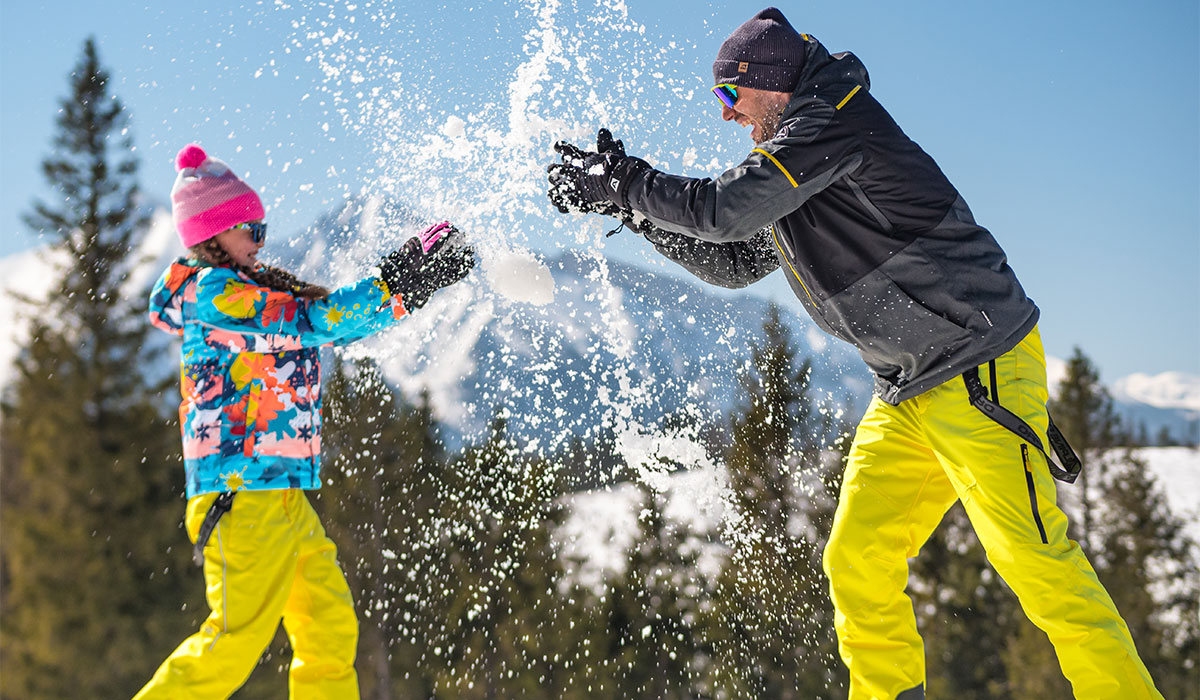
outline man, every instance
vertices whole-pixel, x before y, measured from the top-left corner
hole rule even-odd
[[[908,565],[954,501],[961,500],[992,564],[1017,595],[1029,618],[1048,634],[1077,698],[1160,698],[1124,623],[1077,543],[1067,539],[1067,519],[1056,504],[1053,477],[1073,481],[1079,463],[1048,419],[1045,361],[1037,326],[1039,309],[1028,299],[992,235],[975,222],[965,202],[930,157],[908,138],[870,94],[866,68],[850,53],[831,55],[813,37],[795,32],[779,10],[769,7],[743,24],[722,44],[712,68],[724,119],[749,127],[756,146],[743,162],[715,179],[674,177],[624,153],[623,145],[601,129],[596,153],[560,143],[563,162],[549,167],[552,201],[561,209],[616,215],[644,234],[660,252],[708,282],[734,287],[746,285],[781,267],[801,303],[822,329],[856,346],[875,375],[875,395],[856,433],[824,562],[834,604],[840,654],[850,671],[850,698],[924,698],[925,658],[910,599],[905,595]],[[1045,452],[1052,444],[1068,467],[1057,466]]]

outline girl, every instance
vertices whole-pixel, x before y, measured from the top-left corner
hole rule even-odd
[[[204,571],[210,614],[199,630],[176,649],[135,698],[226,698],[245,682],[282,620],[294,651],[289,676],[290,697],[359,698],[354,664],[358,626],[351,596],[335,552],[303,490],[320,488],[320,345],[348,343],[388,327],[426,302],[434,291],[462,279],[475,263],[472,248],[455,244],[460,235],[447,221],[432,226],[381,261],[378,275],[331,292],[255,260],[265,241],[264,211],[258,195],[221,162],[193,144],[179,151],[172,205],[177,230],[190,255],[171,264],[150,295],[150,323],[183,338],[180,413],[188,497],[186,527]]]

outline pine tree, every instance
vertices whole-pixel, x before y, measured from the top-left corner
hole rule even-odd
[[[443,588],[442,625],[429,641],[433,657],[425,660],[436,672],[436,697],[445,698],[563,697],[570,671],[565,653],[575,647],[570,630],[572,619],[557,592],[562,581],[562,569],[549,538],[562,513],[555,500],[563,493],[556,467],[538,459],[525,457],[520,440],[508,432],[506,411],[498,408],[491,423],[489,439],[482,445],[465,449],[449,466],[440,526]]]
[[[1090,557],[1100,579],[1108,591],[1131,632],[1142,659],[1164,697],[1200,699],[1200,560],[1196,543],[1187,534],[1185,521],[1169,511],[1161,485],[1154,479],[1145,461],[1128,449],[1116,449],[1105,456],[1108,465],[1101,489],[1100,514],[1093,537],[1098,549]]]
[[[836,696],[845,683],[833,636],[833,613],[820,561],[836,502],[837,479],[833,474],[836,467],[821,460],[819,436],[822,428],[808,394],[810,363],[798,361],[796,348],[776,306],[772,305],[763,326],[764,339],[752,349],[752,369],[741,377],[746,402],[734,417],[726,461],[736,511],[730,555],[722,572],[715,606],[717,663],[725,679],[719,682],[734,696],[751,695],[782,698],[823,698]]]
[[[348,370],[341,362],[336,362],[324,395],[325,425],[323,485],[315,501],[330,537],[334,539],[353,594],[360,621],[358,667],[361,693],[364,698],[428,698],[433,688],[420,664],[433,630],[442,624],[428,614],[434,596],[427,587],[436,570],[435,527],[441,496],[445,458],[427,395],[414,407],[386,385],[374,364],[363,360]]]
[[[1083,533],[1076,538],[1084,543],[1084,550],[1090,552],[1092,543],[1090,539],[1094,521],[1094,487],[1092,482],[1103,478],[1104,462],[1098,459],[1103,451],[1115,445],[1119,425],[1109,396],[1100,379],[1097,369],[1077,346],[1067,363],[1066,372],[1049,404],[1049,410],[1056,424],[1084,462],[1085,466],[1077,481],[1081,521],[1073,524],[1074,531]],[[1090,469],[1086,467],[1093,460],[1097,463]]]
[[[1148,428],[1144,420],[1139,422],[1136,433],[1136,439],[1133,446],[1143,447],[1151,445]]]
[[[661,699],[701,697],[711,650],[703,632],[705,611],[712,606],[716,581],[706,579],[699,565],[699,550],[681,529],[665,517],[666,497],[639,484],[638,530],[621,574],[609,583],[604,601],[597,606],[607,625],[598,642],[606,645],[596,663],[596,687],[588,697]]]
[[[203,616],[202,579],[188,561],[190,548],[182,527],[183,471],[179,462],[178,429],[167,426],[160,378],[143,374],[156,365],[146,351],[148,328],[143,316],[145,290],[127,289],[132,250],[148,221],[137,209],[136,164],[122,104],[108,92],[108,72],[101,67],[94,42],[89,39],[70,78],[71,94],[61,102],[52,154],[43,163],[43,173],[58,197],[50,203],[37,202],[26,220],[67,262],[55,271],[60,277],[47,301],[28,304],[31,335],[17,362],[17,377],[5,401],[3,427],[5,451],[2,491],[4,589],[2,599],[4,675],[0,676],[0,694],[7,698],[129,697],[150,677],[158,664]]]

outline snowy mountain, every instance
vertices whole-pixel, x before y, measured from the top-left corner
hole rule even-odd
[[[1149,375],[1142,373],[1135,373],[1114,382],[1112,389],[1114,398],[1129,401],[1135,401],[1159,408],[1170,409],[1183,409],[1200,413],[1200,377],[1188,375],[1181,372],[1166,372],[1156,375]]]
[[[45,299],[55,278],[53,271],[57,266],[54,260],[45,249],[31,249],[0,258],[0,340],[0,387],[7,386],[12,379],[13,365],[20,349],[29,333],[27,316],[33,311],[25,307],[15,294],[23,295],[32,300]]]
[[[738,377],[749,361],[751,345],[760,337],[768,302],[748,294],[719,294],[697,282],[607,260],[587,249],[568,251],[546,260],[531,252],[477,244],[482,264],[469,282],[438,294],[430,304],[394,330],[351,347],[350,357],[370,356],[379,361],[388,379],[412,398],[428,391],[438,417],[463,436],[478,435],[497,406],[506,411],[512,428],[530,440],[529,450],[553,449],[572,436],[645,434],[667,418],[678,426],[723,423],[740,390]],[[344,283],[367,273],[389,238],[403,238],[417,223],[404,209],[375,200],[352,200],[291,240],[269,244],[263,255],[320,283]],[[869,400],[870,378],[854,350],[819,333],[810,321],[785,305],[781,312],[802,357],[812,358],[814,397],[846,421],[855,421]],[[1133,375],[1113,385],[1122,412],[1141,417],[1153,437],[1164,426],[1179,437],[1194,427],[1200,404],[1200,377],[1173,373],[1152,377]],[[0,387],[10,382],[12,362],[27,333],[17,314],[18,305],[8,292],[17,291],[36,300],[44,297],[54,277],[54,262],[41,251],[26,251],[0,259]],[[128,287],[131,303],[144,304],[144,290],[181,249],[168,212],[159,210],[137,253],[143,259]],[[548,276],[524,304],[503,277]],[[1051,376],[1063,362],[1049,357]]]
[[[1115,411],[1126,427],[1137,435],[1144,426],[1148,444],[1159,444],[1164,433],[1174,443],[1193,445],[1200,444],[1200,377],[1180,372],[1166,372],[1156,375],[1137,373],[1117,380],[1108,387]],[[1067,362],[1059,357],[1047,356],[1047,372],[1050,391],[1054,395],[1067,370]]]
[[[1178,372],[1166,372],[1156,375],[1138,373],[1122,378],[1113,383],[1111,390],[1118,412],[1130,427],[1137,429],[1144,425],[1151,440],[1156,440],[1160,432],[1166,432],[1174,441],[1194,445],[1200,442],[1200,377]]]
[[[483,427],[496,404],[504,407],[515,432],[554,445],[573,436],[590,439],[628,423],[652,426],[670,415],[697,424],[723,422],[739,391],[739,374],[748,364],[752,342],[758,342],[768,303],[754,298],[726,300],[677,279],[569,252],[543,262],[555,282],[554,301],[543,306],[509,302],[479,283],[443,294],[403,327],[367,342],[359,352],[379,358],[387,378],[412,395],[428,389],[443,419],[469,434]],[[871,386],[850,347],[824,343],[816,348],[806,340],[809,321],[783,311],[802,356],[812,358],[815,394],[845,411],[863,410]]]

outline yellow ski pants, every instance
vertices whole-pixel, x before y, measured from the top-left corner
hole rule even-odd
[[[960,499],[992,566],[1012,589],[1030,620],[1048,635],[1076,698],[1124,700],[1161,699],[1135,648],[1131,634],[1077,543],[1067,538],[1067,517],[1056,505],[1056,487],[1042,453],[971,405],[961,376],[894,407],[874,398],[856,432],[823,565],[829,579],[840,654],[850,671],[850,700],[922,698],[925,675],[924,654],[911,600],[904,594],[909,574],[907,559],[915,556],[955,501]],[[995,361],[995,381],[987,364],[979,370],[990,397],[1032,426],[1047,449],[1047,383],[1042,343],[1036,327],[1016,348]]]
[[[274,636],[282,618],[294,654],[289,674],[290,699],[335,699],[360,698],[354,664],[357,646],[358,625],[349,588],[337,562],[335,544],[328,538],[303,490],[238,491],[230,511],[221,518],[204,549],[206,594],[211,613],[198,631],[183,642],[165,661],[134,700],[148,700],[160,698],[209,700],[229,697],[245,682]],[[186,528],[193,543],[216,493],[193,497],[187,505]]]

